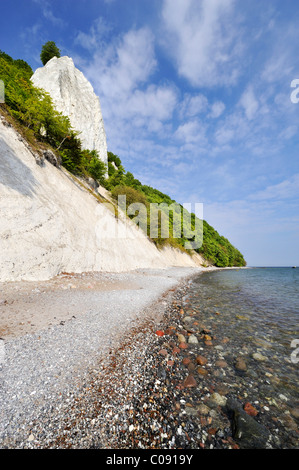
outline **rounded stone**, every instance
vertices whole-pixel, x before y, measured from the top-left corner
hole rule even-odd
[[[188,370],[191,372],[195,371],[196,367],[196,365],[192,362],[191,361],[188,365]]]
[[[184,357],[182,361],[183,365],[187,365],[186,366],[191,362],[191,359],[187,357]]]
[[[249,416],[253,416],[254,417],[258,415],[258,411],[252,406],[254,405],[251,405],[248,401],[244,406],[244,410]]]
[[[179,333],[178,332],[177,336],[179,343],[186,343],[186,339],[185,336]]]
[[[197,363],[202,366],[203,365],[204,365],[208,362],[207,358],[206,358],[203,356],[202,355],[198,355],[196,358]]]
[[[167,350],[165,349],[161,349],[159,352],[160,355],[167,356],[168,354]]]
[[[217,360],[215,363],[216,366],[222,368],[224,368],[228,366],[228,364],[223,360]]]
[[[200,404],[198,407],[198,412],[200,415],[204,415],[204,416],[208,415],[210,410],[209,407],[203,404]]]
[[[198,340],[196,336],[194,335],[190,335],[188,341],[188,343],[193,344],[198,344]]]
[[[236,358],[235,367],[236,369],[243,372],[247,371],[247,365],[244,359],[245,358],[239,357]]]
[[[187,376],[183,383],[183,387],[188,388],[196,387],[197,385],[197,383],[193,375],[192,376],[191,374]]]
[[[204,376],[208,375],[208,371],[202,367],[198,367],[197,370],[197,371],[200,375]]]
[[[221,406],[225,406],[227,401],[226,397],[222,396],[216,392],[210,396],[209,403],[211,403],[213,405]]]
[[[256,352],[258,353],[255,353],[252,355],[253,359],[257,360],[258,361],[262,362],[267,360],[267,357],[262,355],[263,354]]]

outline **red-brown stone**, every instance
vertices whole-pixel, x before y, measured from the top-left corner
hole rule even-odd
[[[206,358],[203,356],[200,355],[196,357],[196,360],[198,364],[202,366],[203,365],[204,365],[208,362],[207,358]]]
[[[197,371],[199,374],[204,376],[208,374],[208,371],[202,367],[198,367],[197,370]]]
[[[158,330],[157,329],[156,334],[161,337],[164,336],[164,332],[160,330]]]
[[[159,352],[160,355],[167,356],[168,354],[167,350],[165,349],[161,349]]]
[[[183,365],[187,366],[191,361],[191,359],[187,357],[184,357],[182,361]]]
[[[208,430],[208,434],[211,435],[215,435],[217,431],[217,428],[209,428]]]
[[[227,361],[221,360],[217,360],[215,363],[216,366],[219,367],[224,368],[228,366],[229,365],[225,362]]]
[[[189,372],[191,372],[195,371],[196,367],[196,365],[192,362],[190,362],[187,367],[188,367]]]
[[[189,388],[196,387],[197,385],[197,383],[193,375],[189,374],[183,382],[184,389],[185,388]]]
[[[174,335],[175,332],[173,328],[168,328],[165,330],[165,334],[168,335]]]
[[[248,402],[246,403],[245,403],[244,407],[244,411],[249,415],[253,417],[257,416],[258,412],[253,406],[254,405],[252,405]]]

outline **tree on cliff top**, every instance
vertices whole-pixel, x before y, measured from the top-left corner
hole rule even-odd
[[[46,65],[47,62],[55,56],[59,58],[61,55],[60,51],[56,45],[55,42],[51,41],[49,41],[43,45],[42,50],[40,56],[41,62],[42,60],[43,65]]]

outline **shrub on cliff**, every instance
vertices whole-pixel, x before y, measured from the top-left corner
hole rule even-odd
[[[43,65],[47,65],[45,64],[54,57],[56,56],[57,58],[61,57],[61,54],[59,49],[56,45],[54,41],[49,41],[42,46],[42,50],[40,56],[41,62],[42,60]]]
[[[126,209],[130,205],[134,203],[141,203],[145,205],[146,206],[148,206],[148,202],[146,196],[141,192],[131,187],[126,186],[122,185],[121,185],[114,187],[111,193],[112,193],[113,198],[117,200],[118,196],[122,195],[126,197]]]
[[[3,80],[5,87],[5,102],[6,106],[12,115],[27,128],[32,130],[36,137],[46,141],[57,148],[63,137],[71,132],[71,126],[68,118],[57,112],[54,108],[50,95],[43,90],[34,87],[30,79],[32,72],[31,67],[25,62],[21,60],[14,60],[5,53],[0,53],[0,79]]]
[[[82,158],[81,159],[81,167],[83,172],[86,176],[90,176],[101,184],[104,184],[105,180],[105,177],[107,169],[105,163],[100,160],[97,151],[93,150],[92,151],[88,150],[83,150],[81,154]]]

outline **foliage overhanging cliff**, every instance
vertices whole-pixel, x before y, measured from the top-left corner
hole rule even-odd
[[[33,146],[40,145],[51,148],[64,167],[73,174],[84,177],[91,177],[111,192],[114,199],[120,194],[125,194],[128,202],[143,202],[147,207],[152,203],[170,205],[176,202],[158,190],[143,184],[135,178],[132,173],[126,172],[119,157],[108,151],[108,177],[106,177],[106,166],[98,157],[97,152],[83,149],[77,132],[71,126],[69,118],[55,110],[50,95],[43,90],[34,87],[30,79],[33,73],[31,68],[24,60],[15,60],[0,50],[0,78],[5,85],[5,108],[17,121],[22,129],[22,133]],[[205,221],[203,221],[203,243],[201,247],[195,250],[209,262],[219,267],[242,266],[246,265],[243,255],[232,244]],[[161,235],[159,224],[158,236],[151,240],[158,246],[167,244],[185,251],[184,247],[187,237],[182,232],[180,237],[173,237],[174,217],[170,212],[169,223],[169,237],[165,239]],[[194,232],[196,225],[196,216],[191,213],[191,227]],[[181,205],[183,218],[185,209]]]

